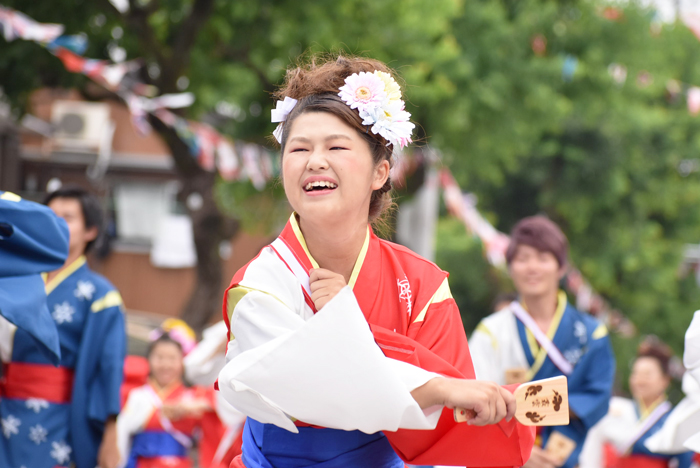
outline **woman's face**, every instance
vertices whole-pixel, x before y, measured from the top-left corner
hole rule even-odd
[[[292,123],[284,149],[282,164],[283,182],[287,198],[302,220],[334,224],[363,219],[365,224],[368,220],[369,204],[372,192],[382,187],[389,175],[389,164],[387,160],[375,165],[368,143],[355,130],[333,114],[322,112],[307,112],[297,117]]]
[[[148,359],[152,376],[160,387],[165,387],[182,379],[183,371],[183,355],[181,350],[176,344],[169,342],[160,342],[154,346]]]
[[[629,383],[631,392],[634,398],[647,404],[650,404],[659,398],[665,393],[670,381],[669,377],[664,374],[660,364],[657,359],[650,357],[638,357],[634,363]]]

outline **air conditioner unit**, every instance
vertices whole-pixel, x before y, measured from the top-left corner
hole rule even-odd
[[[97,152],[104,142],[106,135],[110,130],[110,109],[108,104],[77,101],[58,100],[53,102],[51,120],[55,127],[54,142],[56,146],[67,149]]]

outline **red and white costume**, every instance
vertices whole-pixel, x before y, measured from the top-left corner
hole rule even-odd
[[[455,423],[451,410],[440,406],[421,410],[409,392],[438,375],[460,378],[474,378],[474,371],[460,315],[448,285],[447,273],[404,247],[379,239],[368,226],[367,235],[348,284],[318,313],[303,287],[304,275],[318,266],[309,253],[294,214],[279,237],[294,257],[294,261],[284,261],[276,249],[268,245],[251,262],[236,273],[224,298],[224,312],[230,334],[226,365],[219,375],[219,387],[227,401],[259,425],[273,425],[291,432],[300,432],[299,438],[314,436],[299,430],[310,425],[328,430],[359,431],[365,434],[384,433],[395,452],[408,463],[480,466],[521,466],[528,459],[534,440],[534,430],[512,421],[482,428]],[[246,440],[244,435],[243,462],[248,466],[268,466],[265,443],[274,450],[275,440],[268,437],[263,445],[252,447],[262,462],[256,464],[246,460]]]

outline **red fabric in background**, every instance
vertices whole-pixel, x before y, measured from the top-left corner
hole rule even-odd
[[[127,355],[124,362],[124,379],[120,390],[121,396],[121,407],[123,408],[129,393],[132,389],[145,385],[147,381],[149,373],[149,365],[147,359],[141,356]]]
[[[615,468],[668,468],[668,464],[667,460],[637,455],[630,455],[632,456],[620,457]]]
[[[216,413],[213,410],[202,415],[200,422],[200,427],[202,431],[202,436],[199,442],[199,466],[205,468],[218,468],[221,466],[227,466],[231,459],[224,456],[221,465],[215,466],[212,464],[214,456],[226,429]],[[196,393],[197,397],[205,397],[209,402],[212,408],[215,408],[214,390],[210,388],[192,387],[196,389]]]
[[[610,443],[604,443],[603,448],[604,468],[616,468],[619,460],[619,456],[615,447]]]
[[[193,464],[189,457],[159,457],[157,458],[139,458],[136,464],[136,468],[192,468]]]
[[[242,437],[243,431],[241,430],[229,449],[223,458],[220,465],[216,466],[212,466],[211,468],[230,468],[234,466],[233,464],[236,458],[242,454]],[[244,466],[241,461],[239,466]]]

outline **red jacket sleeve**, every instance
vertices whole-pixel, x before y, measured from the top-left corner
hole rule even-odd
[[[523,465],[530,456],[535,436],[534,428],[521,425],[513,419],[509,424],[503,421],[497,425],[478,427],[455,422],[452,410],[444,408],[436,429],[431,431],[403,430],[385,433],[394,449],[404,461],[412,464],[468,466],[472,468],[481,467],[518,467]],[[466,337],[456,304],[452,298],[439,303],[431,304],[423,321],[411,324],[407,336],[376,326],[370,326],[376,341],[386,356],[453,378],[475,378]]]

